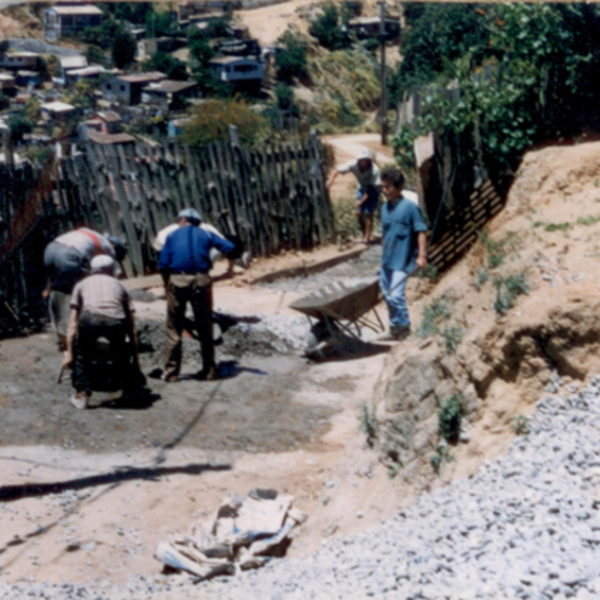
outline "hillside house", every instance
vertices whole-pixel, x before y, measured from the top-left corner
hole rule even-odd
[[[142,102],[146,104],[152,104],[166,110],[177,110],[185,107],[187,103],[187,99],[197,97],[198,93],[198,86],[197,82],[183,81],[166,80],[151,84],[143,88],[142,93]]]
[[[95,65],[71,70],[66,73],[65,81],[66,85],[73,85],[78,82],[84,80],[94,81],[99,79],[100,76],[105,75],[111,75],[115,72],[106,69],[102,66]]]
[[[121,132],[122,123],[122,119],[120,115],[113,111],[102,111],[97,113],[83,123],[89,128],[105,134],[113,134]]]
[[[186,46],[188,40],[184,37],[162,37],[158,38],[142,39],[137,42],[137,60],[143,60],[158,52],[170,53]]]
[[[242,87],[259,88],[264,77],[264,63],[255,58],[247,57],[228,56],[211,60],[209,64],[212,72],[216,78],[235,87]]]
[[[377,38],[380,32],[381,22],[380,17],[360,17],[353,19],[348,22],[348,29],[355,33],[356,37],[360,40],[371,38]],[[391,41],[397,39],[400,34],[400,21],[399,17],[388,16],[384,20],[385,41]]]
[[[17,93],[17,91],[14,77],[8,74],[4,73],[0,73],[0,91],[4,96],[9,97],[14,97]]]
[[[166,79],[166,75],[159,72],[148,72],[136,74],[116,76],[102,83],[101,87],[103,96],[107,100],[127,105],[135,105],[141,103],[142,89],[149,85]]]
[[[39,87],[43,84],[44,80],[44,76],[40,72],[36,71],[28,70],[20,70],[16,72],[15,78],[15,82],[18,87],[26,88],[31,87]]]
[[[0,54],[0,68],[16,71],[26,69],[24,70],[38,71],[40,67],[40,56],[38,53],[28,52],[12,52],[10,53]]]
[[[60,57],[60,61],[61,71],[62,77],[66,79],[66,74],[70,71],[85,68],[89,65],[86,57],[82,55],[76,55],[72,56]]]
[[[127,133],[108,133],[100,132],[90,128],[84,127],[79,129],[79,138],[82,140],[88,140],[101,145],[126,145],[135,143],[135,138]]]
[[[50,40],[57,40],[62,37],[75,34],[88,27],[97,27],[102,24],[103,16],[102,10],[96,6],[89,4],[87,5],[53,6],[45,11],[44,16],[44,36]]]
[[[68,119],[76,110],[75,106],[59,101],[56,101],[40,105],[40,110],[43,120],[46,122],[52,121],[58,123],[65,123]]]

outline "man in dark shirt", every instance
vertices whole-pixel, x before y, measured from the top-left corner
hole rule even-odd
[[[199,377],[210,380],[217,378],[212,328],[212,281],[208,273],[211,267],[210,251],[213,246],[226,255],[236,248],[231,242],[198,227],[201,221],[201,215],[194,209],[188,208],[181,211],[178,215],[179,228],[168,235],[160,255],[159,267],[165,282],[167,301],[167,326],[165,357],[164,380],[169,382],[177,381],[181,367],[182,351],[182,343],[181,338],[187,301],[191,302],[204,365]]]

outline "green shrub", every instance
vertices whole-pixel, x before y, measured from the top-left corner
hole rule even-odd
[[[459,391],[450,398],[446,400],[438,411],[438,428],[440,436],[444,438],[448,443],[455,444],[458,440],[460,435],[461,423],[463,415],[462,402],[462,394]]]
[[[309,32],[311,36],[315,37],[320,45],[332,51],[348,48],[352,45],[352,38],[346,27],[341,23],[340,16],[336,5],[331,2],[322,6],[320,11],[310,23],[309,28]]]
[[[480,291],[481,289],[489,279],[489,273],[484,269],[480,269],[476,272],[475,277],[474,286],[477,291]]]
[[[465,330],[461,327],[451,326],[447,326],[439,332],[443,340],[443,344],[448,354],[451,354],[455,352],[462,339]]]
[[[529,426],[527,417],[519,413],[512,422],[512,428],[516,435],[525,435],[529,433]]]
[[[216,99],[197,108],[193,113],[189,122],[183,127],[182,140],[184,144],[188,144],[193,147],[198,147],[216,141],[229,139],[229,125],[235,125],[238,130],[239,139],[242,144],[249,145],[258,144],[264,141],[269,135],[269,125],[265,118],[253,111],[247,103],[238,99],[226,99],[220,100]]]
[[[572,227],[572,224],[567,222],[562,222],[564,223],[550,223],[546,225],[544,229],[548,232],[561,231],[565,232],[566,231]]]
[[[430,461],[436,475],[439,475],[440,470],[442,463],[447,462],[451,462],[455,460],[453,456],[450,453],[447,446],[438,445],[436,448],[436,452],[432,455]]]
[[[449,303],[440,298],[436,298],[427,306],[423,310],[421,322],[416,334],[420,337],[429,337],[438,333],[440,325],[442,322],[450,318],[451,312]]]
[[[306,43],[298,36],[288,29],[279,39],[278,42],[283,50],[276,55],[276,69],[277,77],[280,81],[291,84],[294,78],[298,78],[302,79],[307,77],[307,64]]]
[[[600,215],[595,216],[589,215],[591,216],[583,217],[579,217],[577,221],[578,224],[586,226],[590,226],[596,224],[599,220],[600,222]]]
[[[507,276],[494,278],[494,285],[496,289],[496,297],[493,305],[496,312],[500,314],[505,314],[515,305],[517,297],[529,292],[530,288],[527,282],[527,273],[524,271]]]

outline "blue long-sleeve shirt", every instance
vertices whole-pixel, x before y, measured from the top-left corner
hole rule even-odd
[[[172,274],[183,273],[206,273],[211,269],[210,250],[213,246],[225,254],[234,250],[235,246],[227,240],[195,226],[185,225],[168,235],[164,246],[160,254],[159,263],[159,269],[163,271],[167,270]]]

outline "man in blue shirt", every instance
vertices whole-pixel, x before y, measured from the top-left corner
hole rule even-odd
[[[390,326],[389,334],[379,339],[398,340],[405,338],[410,333],[410,320],[406,302],[405,291],[408,275],[417,267],[423,269],[426,265],[427,226],[417,205],[402,194],[404,183],[404,176],[397,168],[382,173],[382,190],[386,200],[381,211],[383,246],[380,282],[382,292],[388,306]]]
[[[165,282],[167,301],[167,314],[164,380],[168,382],[176,381],[180,372],[182,356],[182,343],[181,339],[187,302],[191,302],[202,355],[203,367],[199,377],[209,380],[217,378],[212,327],[212,281],[208,273],[211,267],[210,250],[214,247],[226,255],[235,249],[235,245],[225,239],[198,227],[201,221],[201,215],[194,209],[188,208],[181,211],[178,215],[180,227],[168,235],[159,257],[159,268]]]

